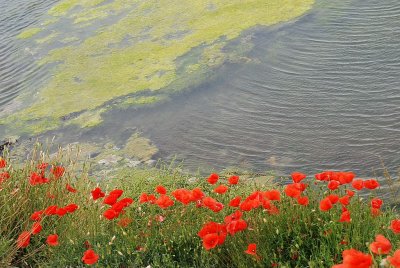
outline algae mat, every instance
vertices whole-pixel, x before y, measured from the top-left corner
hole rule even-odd
[[[11,129],[31,133],[37,133],[68,124],[75,124],[85,128],[101,123],[101,114],[109,110],[113,101],[122,105],[141,105],[158,101],[164,98],[165,90],[176,91],[190,86],[193,77],[200,76],[206,70],[218,67],[232,56],[224,49],[229,42],[239,37],[243,31],[258,25],[271,25],[296,18],[311,8],[314,0],[289,0],[249,1],[233,0],[205,1],[201,0],[183,1],[87,0],[83,1],[67,0],[58,3],[49,10],[42,23],[23,30],[18,37],[29,42],[34,42],[37,49],[51,47],[38,61],[39,65],[52,65],[52,76],[34,97],[30,96],[30,102],[27,107],[4,119],[0,123],[8,125],[18,119],[19,124],[12,124]]]

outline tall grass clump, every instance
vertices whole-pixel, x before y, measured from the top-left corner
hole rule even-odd
[[[358,178],[351,172],[338,172],[328,171],[317,174],[313,177],[297,172],[291,174],[292,183],[278,186],[271,183],[261,184],[235,175],[225,176],[215,174],[194,180],[189,175],[167,166],[153,168],[128,170],[118,178],[98,180],[89,176],[86,167],[80,167],[73,159],[60,154],[51,158],[39,148],[25,164],[12,163],[5,154],[0,160],[0,267],[76,267],[90,265],[101,267],[367,267],[400,267],[399,235],[400,231],[400,219],[395,208],[389,204],[390,200],[383,201],[376,193],[380,186],[378,181],[373,179],[365,180]]]

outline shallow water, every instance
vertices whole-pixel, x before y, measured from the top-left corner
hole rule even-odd
[[[49,134],[63,133],[60,142],[81,141],[102,141],[112,140],[116,143],[128,138],[132,130],[138,130],[151,139],[160,150],[159,156],[168,159],[174,156],[185,161],[185,166],[192,169],[219,169],[231,166],[237,166],[261,172],[272,169],[285,174],[297,169],[309,173],[327,169],[352,170],[363,176],[369,176],[381,168],[381,161],[394,173],[400,165],[400,29],[400,2],[396,0],[343,0],[335,1],[319,0],[308,14],[295,21],[272,27],[260,27],[242,34],[254,43],[254,47],[247,56],[252,60],[247,63],[226,64],[217,70],[208,81],[183,93],[172,96],[170,101],[142,109],[115,110],[105,114],[103,125],[87,130],[68,127]],[[28,80],[41,83],[41,73],[28,59],[16,60],[22,50],[12,40],[17,30],[10,31],[11,27],[22,28],[27,23],[34,23],[36,14],[48,9],[49,1],[17,14],[22,17],[26,12],[27,18],[19,20],[11,16],[2,21],[16,20],[1,28],[0,53],[1,68],[0,95],[0,110],[5,109],[26,85],[26,75],[38,75],[40,77]]]

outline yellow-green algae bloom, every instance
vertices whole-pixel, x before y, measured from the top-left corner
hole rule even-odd
[[[34,27],[36,28],[29,28],[21,32],[17,37],[17,38],[22,39],[26,39],[30,38],[34,36],[43,30],[40,28]]]
[[[41,122],[38,127],[48,120],[52,122],[67,118],[71,114],[84,114],[72,122],[87,127],[101,122],[102,106],[109,101],[145,91],[154,93],[168,87],[186,87],[178,82],[185,81],[185,76],[201,73],[206,69],[218,67],[226,61],[228,57],[223,49],[228,42],[238,37],[245,30],[258,25],[271,25],[293,19],[300,16],[310,9],[315,0],[254,0],[250,1],[234,0],[216,0],[212,1],[196,0],[187,1],[175,0],[116,0],[112,1],[90,0],[79,1],[75,0],[63,0],[48,11],[50,16],[70,18],[73,25],[78,25],[82,22],[97,23],[110,16],[119,17],[114,23],[100,27],[91,35],[78,44],[61,47],[50,51],[38,64],[58,63],[51,78],[40,91],[30,106],[9,117],[6,121],[20,120],[32,123]],[[191,63],[178,70],[178,60],[198,48],[199,55],[193,58]],[[97,112],[87,113],[92,110],[100,110]],[[94,119],[86,118],[92,114]]]

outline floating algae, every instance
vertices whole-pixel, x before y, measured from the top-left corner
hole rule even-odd
[[[22,39],[27,39],[32,37],[42,31],[42,29],[40,28],[34,27],[36,28],[29,28],[21,32],[17,37],[17,38]]]
[[[71,114],[100,109],[107,103],[114,99],[146,91],[156,93],[169,87],[173,91],[191,86],[191,79],[185,79],[188,75],[193,76],[222,65],[229,57],[224,51],[224,47],[246,30],[257,25],[270,25],[295,18],[308,11],[315,0],[273,0],[267,1],[257,0],[244,2],[240,0],[226,0],[206,1],[202,0],[184,1],[152,0],[148,1],[128,0],[100,1],[89,0],[83,1],[70,0],[61,2],[49,10],[49,15],[72,19],[71,24],[90,21],[100,21],[108,15],[123,12],[123,16],[114,23],[100,27],[90,36],[77,45],[66,46],[52,50],[38,64],[58,64],[51,79],[40,91],[38,96],[31,105],[6,119],[3,123],[9,123],[17,119],[22,121],[24,126],[34,124],[27,129],[37,128],[34,132],[46,131],[50,127],[42,122],[48,120],[52,122],[66,118]],[[200,47],[200,54],[196,61],[178,70],[178,60],[191,51]],[[101,119],[97,116],[89,125],[82,120],[81,126],[92,126],[96,123],[100,123]],[[126,42],[130,45],[117,45]],[[59,122],[54,125],[56,127],[63,123]],[[96,116],[102,112],[94,112]]]

